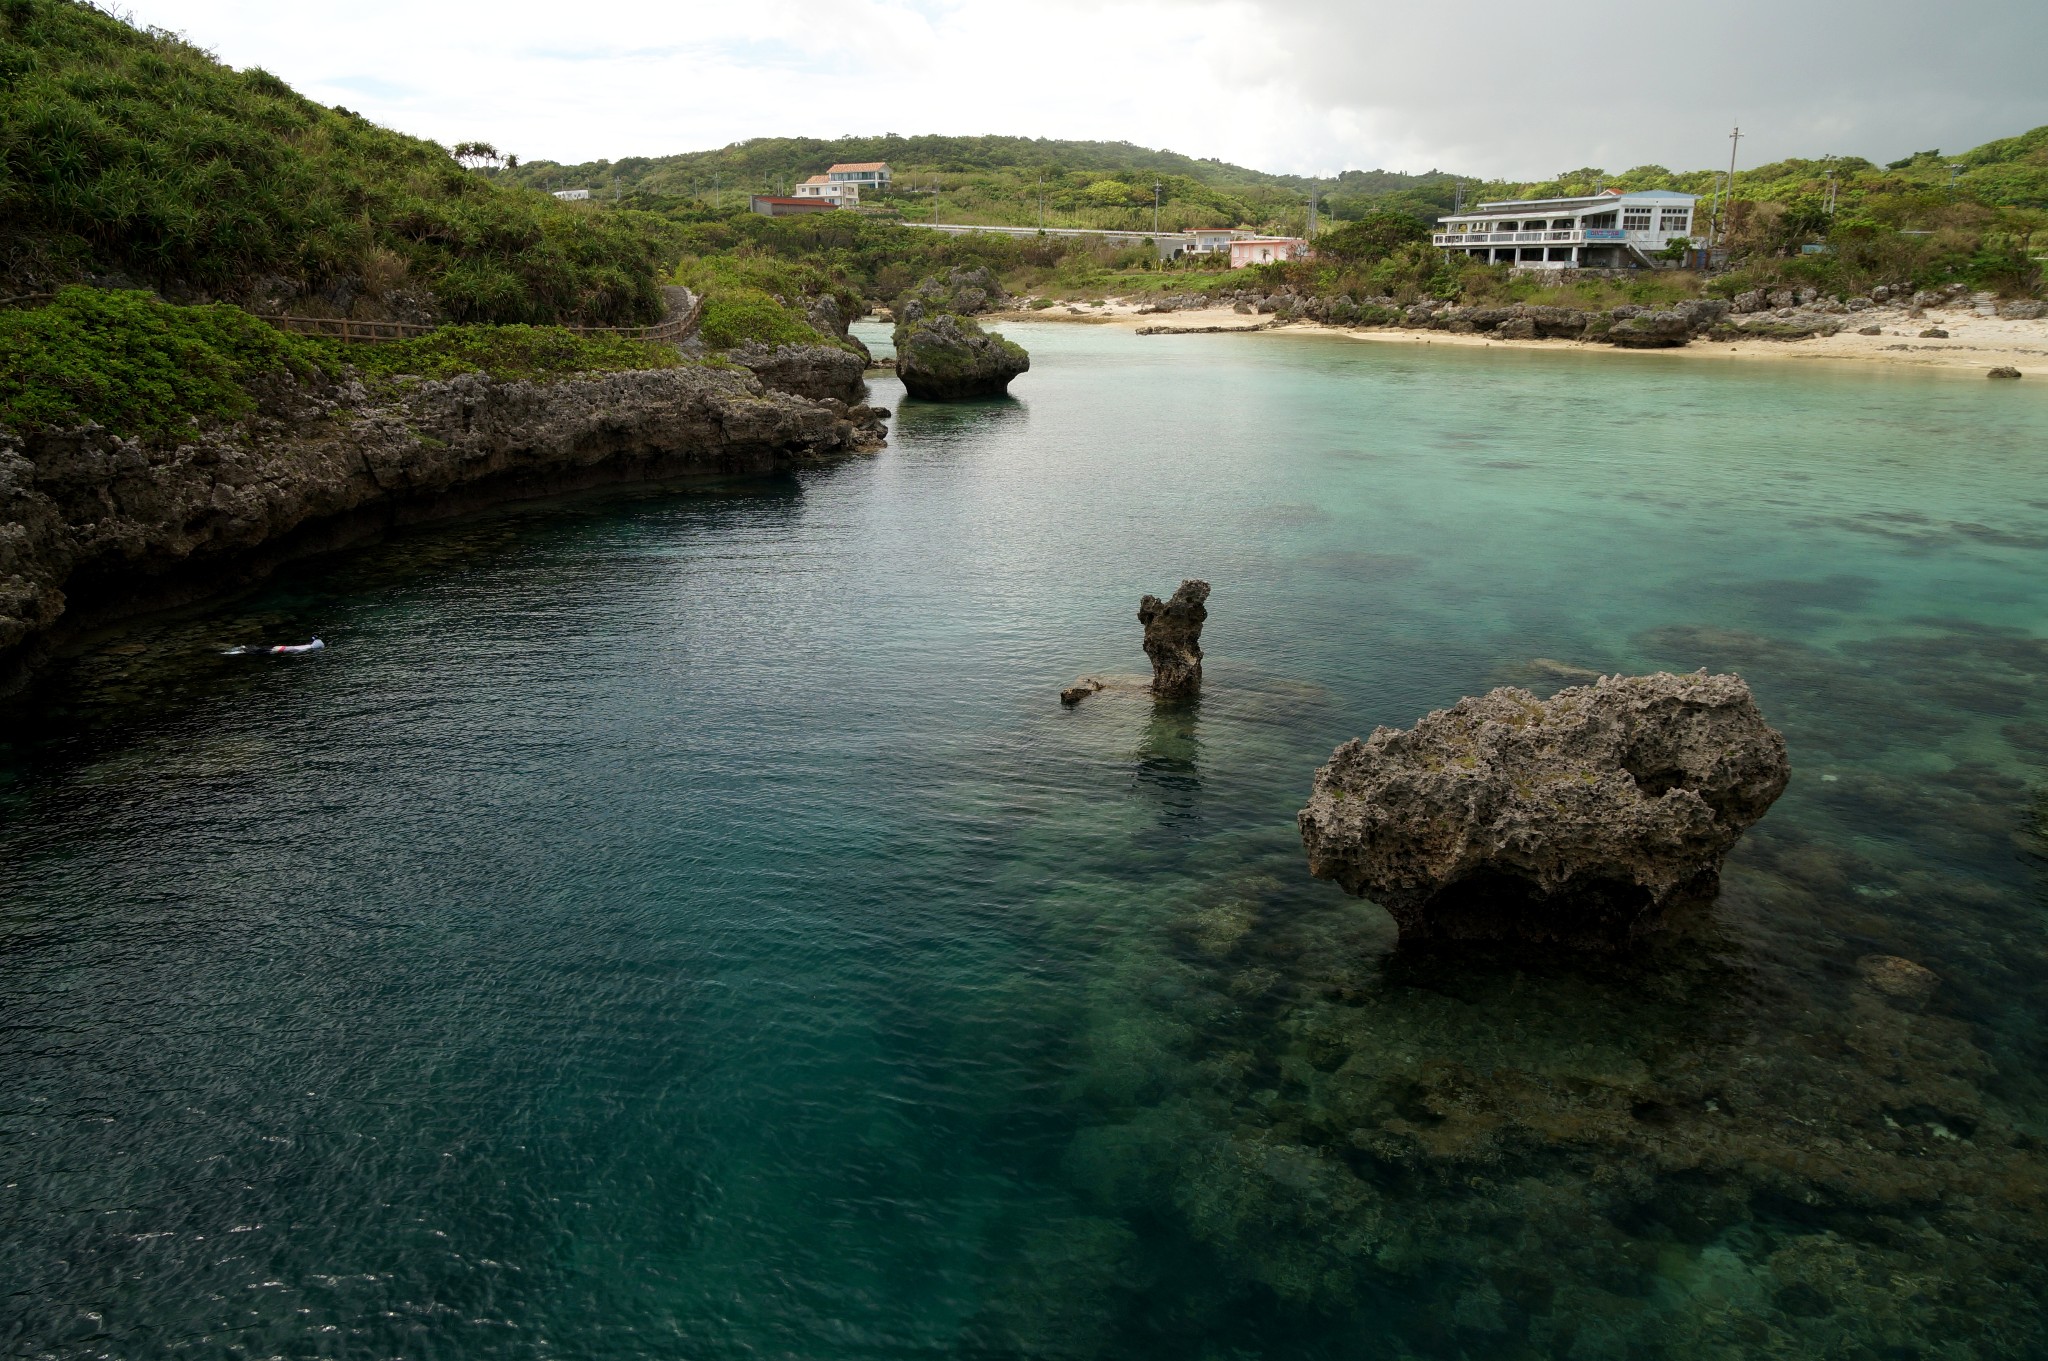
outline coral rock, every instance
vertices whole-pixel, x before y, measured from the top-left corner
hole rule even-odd
[[[897,353],[896,370],[910,396],[931,400],[950,400],[1004,395],[1012,379],[1029,369],[1029,357],[1022,347],[996,334],[986,333],[971,320],[949,313],[935,313],[897,325],[894,336]]]
[[[1172,699],[1191,697],[1199,690],[1202,677],[1200,635],[1206,616],[1205,602],[1211,590],[1207,582],[1198,580],[1184,580],[1169,600],[1163,602],[1151,594],[1143,597],[1137,616],[1145,628],[1143,647],[1155,670],[1151,689],[1157,697]]]
[[[1925,1003],[1939,987],[1939,975],[1921,965],[1901,957],[1885,955],[1866,955],[1855,961],[1858,972],[1869,986],[1888,997],[1915,1004]]]
[[[1319,772],[1299,821],[1312,873],[1382,905],[1395,917],[1403,941],[1508,939],[1612,949],[1660,929],[1673,909],[1710,902],[1718,890],[1720,863],[1744,830],[1760,819],[1788,784],[1789,768],[1783,736],[1766,724],[1740,677],[1702,673],[1614,678],[1564,690],[1546,702],[1519,688],[1501,688],[1427,716],[1411,730],[1377,729],[1368,741],[1348,741]]]
[[[2019,380],[2022,376],[2021,371],[2014,367],[2008,366],[1998,366],[1989,370],[1988,377],[1993,379],[2010,380]]]
[[[1060,700],[1063,705],[1073,706],[1089,696],[1106,688],[1106,683],[1094,676],[1080,677],[1073,685],[1061,691]]]

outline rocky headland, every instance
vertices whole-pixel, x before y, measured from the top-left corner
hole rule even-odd
[[[476,373],[376,398],[355,382],[274,385],[254,416],[169,447],[119,436],[99,426],[23,436],[0,431],[0,688],[16,685],[62,634],[102,619],[197,597],[219,586],[253,579],[286,559],[341,546],[393,526],[444,518],[499,502],[613,484],[691,475],[760,472],[872,450],[882,444],[886,412],[833,399],[813,400],[773,390],[735,368],[685,367],[591,374],[542,382],[494,380]]]
[[[1319,772],[1299,823],[1312,872],[1384,907],[1395,919],[1403,941],[1516,940],[1601,949],[1629,944],[1662,928],[1673,911],[1709,903],[1718,892],[1720,863],[1743,832],[1765,814],[1790,781],[1784,739],[1765,722],[1740,677],[1701,674],[1609,677],[1544,699],[1509,686],[1430,714],[1411,730],[1377,729],[1368,740],[1346,742]]]

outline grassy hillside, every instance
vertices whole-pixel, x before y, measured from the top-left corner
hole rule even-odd
[[[34,292],[90,274],[119,274],[186,298],[281,298],[295,310],[347,315],[436,315],[455,321],[625,323],[659,316],[658,271],[673,253],[656,218],[580,208],[463,169],[438,145],[376,127],[354,113],[313,104],[261,69],[236,72],[171,33],[136,29],[74,0],[0,0],[0,295]]]
[[[539,161],[510,172],[517,181],[547,188],[584,187],[624,202],[661,206],[742,202],[748,192],[787,193],[794,184],[838,161],[888,161],[897,177],[893,193],[865,195],[864,205],[927,221],[935,208],[945,221],[1144,230],[1153,224],[1154,184],[1161,185],[1159,225],[1167,230],[1231,224],[1302,230],[1312,181],[1120,142],[1071,141],[1000,136],[890,136],[840,139],[755,139],[712,151],[569,166]],[[1353,172],[1321,184],[1323,211],[1338,217],[1359,217],[1373,201],[1409,199],[1419,208],[1451,203],[1453,177],[1443,173]]]

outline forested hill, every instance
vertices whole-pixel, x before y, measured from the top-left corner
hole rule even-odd
[[[936,184],[942,217],[954,221],[1133,228],[1151,226],[1155,183],[1161,186],[1163,228],[1262,223],[1301,226],[1313,180],[1124,143],[998,136],[890,135],[836,139],[760,138],[709,151],[568,165],[537,161],[504,173],[519,182],[543,188],[589,188],[596,196],[653,202],[789,192],[793,185],[837,162],[888,161],[898,180],[891,194],[868,196],[864,206],[892,207],[910,216],[930,216]],[[1353,172],[1319,183],[1322,211],[1336,217],[1360,216],[1370,206],[1403,208],[1425,214],[1450,209],[1455,178],[1447,173]]]

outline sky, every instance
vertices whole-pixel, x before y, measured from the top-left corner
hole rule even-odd
[[[1934,147],[1951,153],[2048,123],[2048,0],[1754,0],[1571,7],[1523,0],[757,0],[712,5],[701,0],[349,0],[126,0],[130,22],[175,30],[237,67],[262,66],[322,103],[342,104],[382,124],[447,143],[478,138],[530,160],[574,162],[707,149],[754,137],[935,132],[1119,140],[1281,172],[1319,175],[1378,168],[1532,180],[1587,165],[1618,171],[1650,162],[1681,170],[1726,165],[1731,125],[1741,124],[1740,163],[1751,166],[1793,155],[1860,155],[1882,162]]]

